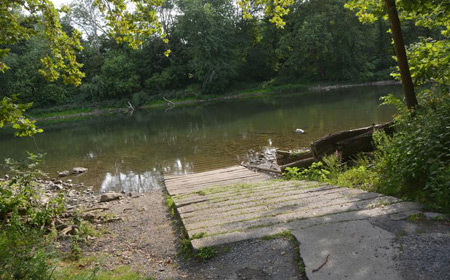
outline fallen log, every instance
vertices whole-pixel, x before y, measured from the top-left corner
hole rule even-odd
[[[365,133],[336,143],[337,149],[336,149],[339,153],[340,157],[345,160],[350,158],[355,155],[359,153],[365,152],[369,152],[374,150],[374,146],[372,136],[373,138],[373,130]]]
[[[311,143],[311,149],[303,148],[298,152],[293,152],[281,150],[276,150],[276,164],[271,160],[271,165],[261,165],[249,163],[242,165],[248,168],[255,169],[266,172],[279,173],[283,173],[287,167],[308,168],[313,162],[321,161],[323,157],[337,152],[342,160],[346,161],[360,153],[370,152],[374,150],[373,135],[374,131],[384,131],[387,135],[392,135],[394,130],[391,122],[389,123],[376,125],[355,129],[336,132],[328,135],[318,140]]]
[[[302,150],[299,152],[290,152],[278,150],[276,151],[277,155],[276,161],[279,166],[285,165],[290,163],[299,161],[300,160],[309,158],[313,156],[312,152],[308,149],[306,150]]]
[[[374,147],[372,137],[374,131],[385,131],[388,135],[393,133],[392,123],[387,123],[385,124],[375,125],[367,127],[337,132],[328,135],[316,141],[311,144],[311,150],[315,159],[320,160],[325,156],[338,152],[344,161],[359,153],[364,152],[369,152],[374,150]]]

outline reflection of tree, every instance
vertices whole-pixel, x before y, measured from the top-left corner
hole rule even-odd
[[[64,123],[48,127],[45,134],[36,136],[38,151],[32,139],[1,139],[0,145],[1,157],[15,157],[25,151],[47,153],[44,170],[54,174],[56,170],[69,170],[75,166],[89,167],[89,172],[73,180],[97,186],[103,185],[105,173],[116,176],[114,183],[110,183],[111,188],[127,188],[126,177],[142,174],[141,183],[135,182],[144,189],[148,188],[144,173],[156,170],[169,174],[181,174],[204,171],[240,163],[239,155],[245,155],[249,148],[258,150],[267,145],[270,137],[275,147],[294,148],[308,145],[312,141],[330,132],[368,125],[372,123],[387,120],[389,113],[380,114],[380,110],[374,105],[378,103],[378,96],[397,89],[382,87],[378,88],[366,87],[361,95],[361,89],[347,89],[325,93],[301,94],[289,96],[235,101],[192,107],[180,107],[169,112],[157,111],[138,111],[132,118],[112,116],[105,116],[84,121]],[[301,136],[293,134],[296,128],[305,129],[308,133]],[[123,184],[117,187],[113,184]]]
[[[114,172],[107,172],[99,189],[100,192],[106,192],[110,191],[119,192],[123,191],[127,193],[134,192],[144,192],[159,189],[162,187],[162,181],[163,177],[160,171],[155,168],[151,171],[139,172],[133,171],[121,172],[121,164],[116,163],[114,167]],[[176,159],[174,163],[161,168],[166,174],[174,174],[178,175],[192,173],[193,168],[192,163]]]
[[[159,172],[148,172],[136,173],[131,171],[127,173],[113,173],[107,172],[99,190],[101,192],[106,192],[110,191],[119,192],[123,191],[127,193],[134,192],[144,192],[161,188],[162,177]]]

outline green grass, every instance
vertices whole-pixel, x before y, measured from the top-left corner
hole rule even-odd
[[[88,280],[92,279],[99,280],[149,280],[153,278],[145,277],[135,272],[128,266],[118,266],[112,270],[108,270],[102,269],[94,263],[93,264],[92,260],[97,260],[94,258],[84,259],[77,262],[69,263],[59,263],[53,272],[54,279],[67,280]]]
[[[191,239],[189,239],[187,231],[182,222],[176,210],[175,204],[172,198],[169,194],[166,194],[165,198],[169,211],[171,215],[174,219],[175,225],[178,227],[180,235],[180,254],[184,256],[184,258],[191,258],[193,257],[201,261],[205,261],[214,257],[218,255],[218,249],[215,247],[208,247],[202,248],[195,252],[193,250],[191,240],[198,239],[206,236],[205,232],[198,233],[193,235]]]
[[[165,197],[166,203],[169,209],[169,211],[172,217],[176,217],[176,209],[175,204],[172,197],[170,195],[166,194]]]
[[[201,196],[205,196],[207,194],[203,191],[198,191],[194,193],[197,194]]]
[[[57,110],[53,111],[53,110],[44,109],[40,109],[35,111],[30,111],[30,115],[35,118],[47,118],[58,117],[77,114],[86,113],[88,113],[94,111],[93,108],[76,108],[72,109],[68,109],[64,110],[65,109]]]
[[[425,215],[421,212],[419,213],[410,215],[407,219],[408,221],[417,223],[418,222],[424,219],[425,219]]]
[[[193,235],[192,234],[191,240],[198,239],[202,238],[202,237],[206,236],[206,233],[204,232],[200,232],[202,233],[197,233]]]
[[[256,87],[248,89],[235,92],[238,95],[242,95],[242,96],[255,94],[259,94],[276,93],[288,92],[300,89],[307,89],[309,86],[305,84],[301,83],[287,83],[289,84],[279,85],[272,85],[268,86],[260,85]]]
[[[218,254],[218,249],[215,247],[203,247],[198,250],[195,255],[196,258],[202,261],[205,261],[213,258],[217,256]]]
[[[280,85],[268,85],[265,83],[260,84],[253,84],[247,87],[241,87],[222,94],[210,94],[206,95],[195,92],[195,96],[189,94],[193,93],[187,93],[183,90],[179,91],[176,95],[185,95],[185,97],[179,98],[167,98],[176,104],[176,106],[186,106],[196,104],[206,100],[210,102],[217,100],[226,99],[231,97],[240,98],[238,99],[257,98],[269,94],[287,93],[302,89],[307,89],[309,85],[302,83],[291,83]],[[155,109],[167,106],[167,102],[160,97],[160,99],[149,101],[144,104],[141,108],[151,108]]]
[[[192,247],[191,240],[188,235],[187,231],[182,222],[176,209],[176,207],[172,197],[168,194],[166,192],[165,196],[165,200],[169,211],[173,219],[174,224],[178,229],[180,236],[180,240],[179,244],[180,246],[180,250],[179,254],[183,255],[185,259],[186,258],[189,258],[193,256],[193,252]]]
[[[266,240],[272,240],[280,238],[283,238],[287,240],[293,241],[297,240],[295,238],[290,231],[283,231],[277,234],[266,236],[261,239]]]
[[[446,215],[442,214],[444,215],[440,215],[432,218],[433,221],[441,221],[450,222],[450,215]]]

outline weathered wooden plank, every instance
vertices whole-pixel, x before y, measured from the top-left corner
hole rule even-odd
[[[237,165],[238,166],[234,166],[222,169],[215,170],[196,173],[184,175],[164,176],[165,181],[180,179],[190,178],[194,178],[216,174],[221,174],[229,172],[247,170],[249,170],[241,166]]]
[[[165,179],[165,183],[167,190],[170,195],[178,195],[188,193],[192,193],[213,186],[220,186],[243,183],[264,181],[270,178],[270,177],[264,174],[251,171],[242,166],[233,166],[233,167],[200,173],[181,176],[169,177],[169,179]]]
[[[202,190],[206,188],[224,186],[236,184],[249,183],[255,183],[263,181],[269,179],[266,177],[255,176],[249,177],[251,176],[247,176],[242,178],[227,179],[214,182],[208,182],[196,185],[192,187],[174,186],[176,187],[166,187],[170,195],[177,195],[196,192]]]
[[[267,178],[267,176],[254,172],[250,172],[248,173],[238,173],[236,174],[234,173],[230,175],[223,174],[214,176],[203,177],[195,179],[189,179],[181,181],[172,181],[166,182],[166,186],[168,185],[173,188],[180,187],[187,188],[196,185],[200,185],[205,183],[209,183],[234,179],[243,179],[253,177],[262,177]]]

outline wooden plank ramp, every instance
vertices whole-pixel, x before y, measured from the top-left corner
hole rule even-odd
[[[190,193],[210,187],[215,187],[242,183],[255,182],[261,182],[270,179],[268,175],[251,171],[243,166],[232,166],[232,167],[210,171],[178,176],[165,176],[164,179],[167,190],[170,195],[180,195]]]
[[[181,176],[165,177],[165,183],[168,193],[172,197],[179,214],[195,249],[229,243],[276,234],[287,230],[292,231],[328,223],[361,220],[373,217],[408,211],[414,211],[420,208],[417,204],[403,201],[376,193],[367,192],[357,189],[348,189],[316,182],[271,180],[269,176],[251,171],[241,166],[234,166],[229,168]]]

